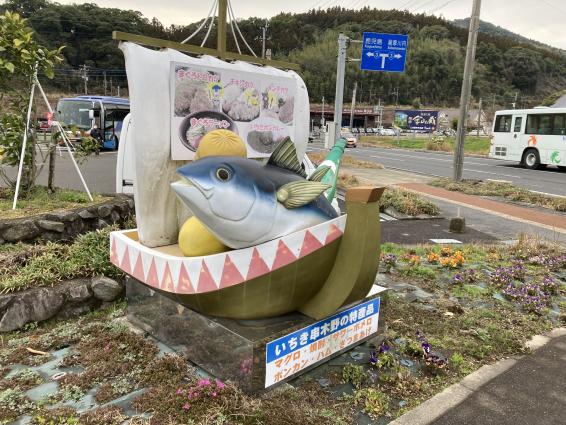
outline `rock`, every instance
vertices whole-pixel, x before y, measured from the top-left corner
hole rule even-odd
[[[121,219],[121,218],[120,214],[116,211],[114,209],[110,215],[110,222],[113,224],[118,223]]]
[[[412,293],[407,293],[404,298],[404,300],[408,303],[414,302],[417,301],[417,298],[413,291]]]
[[[423,290],[419,288],[412,293],[416,296],[416,301],[423,303],[429,302],[430,300],[433,296],[434,295],[430,293]]]
[[[103,301],[112,301],[119,297],[122,292],[123,288],[121,284],[114,280],[104,276],[100,276],[92,279],[91,287],[95,297]]]
[[[3,231],[2,238],[9,242],[17,242],[35,238],[37,236],[41,233],[33,221],[29,220],[25,220],[15,224]]]
[[[134,199],[130,198],[132,197],[128,197],[127,196],[126,201],[128,205],[129,209],[133,211],[135,208],[135,204]]]
[[[450,219],[449,226],[449,231],[455,233],[464,233],[466,229],[465,228],[465,218],[461,217],[457,217]]]
[[[46,230],[62,233],[64,231],[65,227],[64,223],[48,220],[37,220],[37,225],[42,228]]]
[[[73,211],[58,211],[60,212],[55,212],[44,215],[47,220],[49,220],[63,222],[71,222],[76,220],[80,218],[79,217],[77,213]]]
[[[102,205],[98,207],[97,212],[99,217],[102,218],[108,217],[112,213],[112,209],[111,206],[107,205]]]
[[[96,222],[96,224],[94,226],[95,229],[101,229],[107,227],[109,225],[105,220],[99,219]]]
[[[27,323],[43,321],[55,316],[63,304],[64,298],[60,292],[49,288],[32,289],[20,294],[12,295],[13,299],[4,311],[0,320],[0,332],[9,332],[20,328]]]
[[[96,215],[86,209],[85,209],[78,212],[78,216],[83,219],[91,219],[96,217]]]
[[[69,286],[67,292],[67,298],[70,302],[74,303],[78,303],[86,300],[91,297],[91,293],[89,287],[90,281],[86,279],[80,279],[69,282]]]

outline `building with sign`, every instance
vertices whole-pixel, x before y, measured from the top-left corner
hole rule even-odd
[[[377,106],[356,106],[354,110],[353,128],[373,128],[378,126],[379,118],[380,114]],[[321,126],[323,113],[322,104],[316,104],[310,103],[310,117],[315,126]],[[325,122],[334,121],[334,104],[324,104],[324,116]],[[351,111],[351,107],[346,105],[345,104],[342,113],[342,126],[345,127],[349,126]]]

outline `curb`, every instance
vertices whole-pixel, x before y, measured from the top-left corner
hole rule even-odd
[[[458,405],[488,382],[509,369],[526,356],[519,356],[498,361],[494,364],[484,366],[467,376],[460,382],[452,385],[441,392],[395,420],[389,423],[389,425],[428,425],[440,417],[448,410]],[[566,335],[566,327],[560,327],[552,330],[547,336],[543,335],[537,335],[533,337],[525,344],[527,348],[535,351],[547,344],[551,339]]]

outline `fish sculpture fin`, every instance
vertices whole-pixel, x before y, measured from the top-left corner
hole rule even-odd
[[[318,182],[322,181],[321,180],[331,167],[325,165],[321,166],[314,171],[308,178],[309,181]]]
[[[305,178],[307,177],[305,172],[298,159],[295,146],[291,139],[288,137],[278,145],[269,158],[268,164],[289,170]]]
[[[309,203],[315,199],[331,186],[325,183],[310,181],[295,181],[284,184],[277,191],[277,200],[283,204],[286,208],[291,209],[303,206]]]

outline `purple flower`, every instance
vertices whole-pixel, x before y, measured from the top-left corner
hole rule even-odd
[[[375,366],[378,360],[377,355],[375,351],[371,351],[369,357],[369,362],[370,364]]]
[[[386,352],[390,350],[391,347],[384,342],[382,342],[379,348],[379,353],[381,354]]]
[[[177,388],[176,394],[178,395],[182,395],[184,392],[184,390],[180,388],[178,390]]]
[[[460,273],[458,273],[453,276],[452,281],[453,284],[460,284],[464,283],[464,276]]]
[[[182,407],[185,411],[188,411],[190,409],[190,405],[189,403],[185,403]]]

